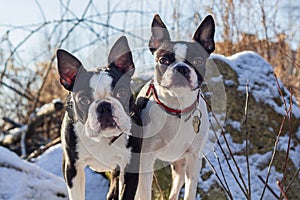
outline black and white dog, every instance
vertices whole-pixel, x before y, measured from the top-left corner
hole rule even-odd
[[[58,69],[61,83],[70,93],[68,97],[65,116],[62,124],[61,135],[64,155],[63,168],[63,174],[66,181],[70,199],[75,200],[75,199],[82,200],[85,198],[85,177],[84,170],[87,165],[98,172],[109,171],[113,171],[112,178],[111,189],[106,199],[125,199],[130,200],[134,199],[138,183],[139,154],[141,147],[141,140],[138,132],[134,129],[139,122],[139,117],[132,112],[134,108],[134,102],[130,87],[130,82],[135,68],[126,37],[122,36],[116,41],[109,54],[107,67],[90,70],[86,70],[78,59],[69,53],[63,50],[57,50]]]
[[[206,104],[202,97],[199,87],[204,80],[206,60],[215,48],[214,38],[215,26],[212,16],[207,16],[203,21],[194,34],[193,41],[189,42],[183,41],[171,41],[169,33],[159,15],[155,15],[152,24],[152,35],[149,42],[149,47],[156,61],[155,72],[153,80],[144,86],[140,92],[137,101],[138,106],[140,106],[143,123],[143,142],[141,158],[141,171],[137,199],[147,200],[151,200],[151,186],[153,177],[154,163],[158,159],[171,163],[173,183],[169,198],[173,200],[178,199],[180,190],[185,182],[185,190],[184,200],[190,200],[195,199],[199,173],[201,169],[201,151],[208,137],[209,122]]]

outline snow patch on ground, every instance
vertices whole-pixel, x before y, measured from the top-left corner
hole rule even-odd
[[[56,200],[67,199],[67,190],[65,185],[63,179],[52,174],[34,164],[28,162],[21,159],[14,153],[5,148],[0,146],[0,199],[15,200],[20,200],[45,199]]]
[[[106,195],[108,191],[109,187],[109,181],[106,179],[100,174],[95,172],[89,168],[85,168],[86,182],[86,200],[93,200],[106,199]],[[62,151],[61,144],[59,144],[52,147],[39,157],[37,159],[35,163],[42,168],[62,178],[62,170],[61,166],[62,160]]]
[[[267,153],[262,155],[256,154],[249,156],[250,169],[251,175],[250,177],[251,183],[252,199],[260,199],[263,190],[264,184],[258,177],[258,174],[265,179],[267,173],[268,167],[261,169],[261,168],[270,161],[272,155],[271,151]],[[242,200],[246,199],[231,172],[227,164],[226,160],[218,146],[216,146],[215,151],[208,154],[207,157],[214,167],[217,173],[221,178],[222,182],[225,183],[222,177],[222,173],[220,167],[221,165],[224,173],[226,177],[227,184],[232,195],[234,200]],[[245,156],[240,156],[234,155],[237,162],[246,186],[248,186],[247,164]],[[199,183],[199,187],[205,191],[207,191],[216,183],[220,184],[216,176],[214,174],[208,179],[204,180],[200,177]],[[282,174],[277,172],[274,167],[271,167],[271,174],[272,174],[269,178],[268,185],[272,188],[277,188],[276,181],[277,180],[282,178]],[[241,180],[238,175],[238,171],[234,164],[233,160],[229,158],[229,162],[232,167],[233,172],[238,180],[242,186],[243,184]],[[267,188],[263,199],[275,199],[274,195],[273,195]],[[206,163],[205,167],[203,168],[201,174],[203,174],[212,171],[211,167]],[[216,156],[218,156],[220,162],[220,166],[217,161]],[[238,148],[238,145],[233,144],[234,148]],[[223,144],[223,148],[226,149],[225,145]],[[278,196],[279,193],[276,189],[275,193],[276,191]]]
[[[295,144],[292,138],[290,144],[289,157],[294,159],[292,159],[292,160],[296,168],[299,168],[300,166],[300,145],[295,145]],[[289,138],[288,134],[284,136],[280,136],[277,148],[278,151],[284,151],[286,152],[288,148],[288,144]]]
[[[62,174],[62,154],[61,143],[52,147],[34,161],[34,163],[30,163],[19,158],[16,154],[5,148],[0,146],[0,199],[7,200],[23,200],[42,199],[57,200],[68,199],[67,190]],[[86,200],[94,200],[105,199],[109,188],[109,181],[100,174],[95,172],[88,168],[85,169],[86,178]]]

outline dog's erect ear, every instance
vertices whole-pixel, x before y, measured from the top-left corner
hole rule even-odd
[[[152,53],[154,53],[164,41],[170,41],[170,36],[168,31],[165,25],[158,14],[156,14],[153,19],[151,29],[152,35],[149,42],[149,48]]]
[[[209,54],[213,52],[215,49],[214,35],[215,31],[215,25],[213,17],[210,15],[208,15],[202,22],[196,31],[193,37],[193,41],[194,40],[203,46],[204,48]]]
[[[112,68],[114,67],[119,71],[123,73],[127,73],[132,76],[134,72],[135,67],[133,61],[132,54],[128,44],[127,38],[125,36],[121,36],[115,43],[111,49],[108,58],[108,63],[110,68]]]
[[[71,54],[64,50],[60,49],[57,52],[58,72],[59,72],[60,80],[61,83],[64,87],[66,89],[69,91],[71,91],[74,85],[75,80],[78,72],[79,70],[82,66],[81,62],[75,57]]]

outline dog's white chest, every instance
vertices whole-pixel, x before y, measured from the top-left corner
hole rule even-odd
[[[148,119],[150,119],[146,126],[144,127],[144,131],[143,152],[146,152],[156,154],[158,158],[162,160],[169,161],[173,161],[178,159],[188,151],[200,151],[207,137],[209,125],[208,116],[206,105],[203,99],[199,99],[199,102],[197,108],[191,112],[186,114],[179,117],[175,115],[171,115],[167,113],[156,104],[152,102],[148,103],[146,108],[142,114],[143,119],[148,118],[144,115],[149,115]]]
[[[108,171],[112,170],[118,166],[119,166],[122,170],[131,159],[131,148],[126,148],[127,140],[126,135],[121,136],[111,144],[108,138],[104,138],[97,142],[87,137],[84,132],[78,132],[78,141],[77,146],[79,154],[79,159],[83,159],[87,165],[88,165],[92,168],[97,171]],[[83,128],[78,128],[79,131]]]

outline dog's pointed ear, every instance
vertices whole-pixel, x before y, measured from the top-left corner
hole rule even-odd
[[[202,22],[196,31],[193,37],[193,41],[194,40],[203,46],[203,47],[210,55],[215,49],[214,35],[215,31],[215,23],[213,17],[210,15],[208,15]]]
[[[73,88],[76,77],[80,68],[83,68],[81,63],[76,57],[64,50],[60,49],[58,50],[57,51],[57,56],[58,70],[60,78],[61,85],[65,86],[63,87],[69,91],[71,91]]]
[[[149,48],[152,53],[153,54],[159,47],[164,41],[170,41],[170,36],[165,24],[163,22],[158,14],[156,14],[153,19],[151,29],[152,34],[149,43]]]
[[[129,47],[127,38],[125,36],[121,36],[115,43],[111,49],[109,54],[108,59],[109,68],[115,68],[122,73],[127,73],[132,76],[134,72],[135,68],[131,51]]]

